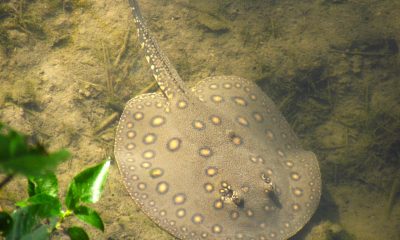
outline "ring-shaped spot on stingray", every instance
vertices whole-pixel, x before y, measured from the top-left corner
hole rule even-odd
[[[300,179],[301,177],[300,176],[297,172],[291,172],[290,175],[291,179],[295,181],[301,180]]]
[[[238,146],[242,144],[243,144],[243,139],[241,137],[234,133],[230,133],[229,136],[229,137],[231,141],[234,145]]]
[[[195,224],[199,224],[203,223],[204,219],[204,216],[199,213],[195,213],[192,217],[192,219],[191,217],[193,223]]]
[[[249,217],[253,217],[254,216],[254,212],[250,209],[247,209],[246,211],[246,215]]]
[[[144,116],[143,112],[136,112],[135,114],[134,112],[134,116],[133,114],[134,119],[138,121],[143,119],[144,117]]]
[[[175,137],[175,138],[170,139],[167,143],[167,149],[172,152],[179,150],[179,149],[181,146],[182,140],[178,138]]]
[[[218,95],[212,95],[211,98],[212,102],[216,103],[220,103],[224,101],[224,98],[222,96]]]
[[[219,199],[215,201],[213,205],[213,207],[217,210],[223,209],[224,205],[224,202],[221,200]]]
[[[166,121],[165,117],[161,116],[156,116],[152,118],[150,122],[151,126],[155,127],[159,127],[163,125],[163,123],[164,125]]]
[[[178,218],[182,218],[186,216],[186,210],[183,208],[179,208],[178,210],[177,208],[176,215]]]
[[[272,176],[273,174],[273,170],[270,168],[266,168],[266,173],[268,176]]]
[[[156,134],[152,133],[150,133],[146,134],[143,138],[143,143],[146,144],[151,144],[155,143],[155,142],[157,138]]]
[[[285,165],[290,168],[292,168],[294,165],[295,164],[291,161],[289,160],[285,162]]]
[[[277,152],[279,156],[283,158],[284,157],[286,156],[284,152],[282,151],[284,150],[278,149],[277,148]]]
[[[130,130],[131,131],[128,131],[126,136],[128,137],[126,138],[132,139],[136,136],[136,132],[132,130]]]
[[[160,168],[153,168],[150,172],[150,176],[153,178],[157,178],[161,177],[164,173],[164,170]]]
[[[250,94],[249,98],[254,101],[258,100],[257,99],[257,96],[253,94]]]
[[[152,150],[148,150],[144,151],[142,155],[143,157],[143,158],[147,159],[151,159],[155,157],[155,152]]]
[[[215,167],[209,166],[211,167],[206,168],[205,172],[207,176],[212,177],[216,176],[218,173],[218,169]]]
[[[204,122],[203,122],[199,120],[194,120],[192,123],[192,127],[197,130],[204,130],[205,128],[205,126]]]
[[[209,89],[216,90],[214,89],[218,89],[218,84],[214,83],[213,83],[209,85]]]
[[[268,225],[264,222],[261,222],[259,225],[260,228],[265,229],[267,226]]]
[[[140,182],[139,184],[138,182],[137,188],[140,190],[145,190],[147,187],[146,183],[142,182]]]
[[[293,203],[295,204],[291,204],[293,205],[291,206],[293,211],[297,211],[295,212],[300,211],[301,208],[299,204],[298,203]]]
[[[151,207],[155,206],[155,202],[152,200],[150,201],[149,202],[149,206],[153,206]]]
[[[267,139],[273,141],[275,139],[275,135],[274,134],[271,130],[267,129],[265,133],[266,133],[266,135]]]
[[[272,238],[276,238],[277,234],[274,232],[272,232],[268,235]]]
[[[275,207],[270,205],[265,205],[264,208],[265,211],[268,212],[275,210]]]
[[[224,230],[223,229],[221,225],[216,224],[214,225],[213,225],[211,229],[213,233],[219,234],[220,233]]]
[[[241,97],[234,96],[233,98],[232,96],[232,100],[234,101],[234,103],[240,106],[247,106],[247,101]]]
[[[210,118],[211,123],[213,123],[215,125],[221,125],[222,121],[221,118],[215,115],[211,115]]]
[[[230,83],[224,83],[223,86],[223,88],[227,89],[231,89],[232,88],[232,84]]]
[[[292,189],[292,193],[295,195],[293,196],[300,197],[303,195],[303,190],[301,188],[295,187],[293,188]]]
[[[185,203],[186,199],[186,195],[183,193],[178,193],[174,195],[173,198],[173,203],[177,205],[180,205]]]
[[[229,212],[231,213],[229,214],[231,219],[234,220],[238,219],[240,215],[238,211],[232,210],[234,211]]]
[[[255,121],[260,123],[263,122],[264,118],[263,117],[260,113],[256,112],[252,112],[254,113],[252,115]]]
[[[244,236],[243,233],[239,232],[235,234],[235,239],[243,239]]]
[[[132,181],[136,181],[140,179],[139,178],[137,175],[132,175],[131,178]]]
[[[265,159],[262,157],[260,156],[256,159],[260,162],[258,163],[264,164],[265,163]]]
[[[147,169],[151,167],[151,163],[149,162],[142,162],[141,165],[142,168]]]
[[[166,194],[168,192],[169,188],[169,184],[167,182],[163,181],[161,182],[159,182],[156,187],[156,191],[160,194]]]
[[[199,155],[202,157],[207,158],[211,156],[212,156],[212,152],[211,148],[204,146],[206,147],[201,147],[199,150]]]
[[[163,106],[164,105],[160,102],[158,102],[155,104],[156,108],[162,108]]]
[[[211,183],[205,183],[204,186],[205,191],[208,193],[209,193],[213,192],[214,188],[213,184]]]
[[[159,215],[163,217],[167,215],[167,214],[166,210],[161,210],[159,213]]]
[[[237,123],[238,123],[243,126],[249,126],[249,122],[248,121],[245,117],[239,116],[236,118]]]
[[[249,157],[249,160],[254,163],[257,163],[257,157],[252,155]]]
[[[130,143],[126,145],[126,149],[128,150],[132,150],[136,147],[135,144],[131,143]]]

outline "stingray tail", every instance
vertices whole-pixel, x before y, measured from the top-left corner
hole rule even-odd
[[[152,36],[149,31],[142,17],[138,3],[136,0],[129,0],[137,30],[139,41],[141,46],[144,50],[146,59],[150,65],[154,77],[165,96],[170,100],[179,95],[183,96],[187,94],[187,90],[182,80],[175,69],[172,65],[169,60],[159,47],[156,41]]]

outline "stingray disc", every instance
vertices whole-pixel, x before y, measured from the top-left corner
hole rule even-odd
[[[147,59],[163,94],[146,94],[137,96],[128,102],[121,117],[116,134],[115,155],[127,189],[131,196],[140,207],[152,220],[175,236],[181,239],[265,239],[286,239],[298,232],[308,221],[318,206],[321,192],[320,172],[317,160],[313,153],[302,149],[298,140],[287,122],[267,95],[252,82],[238,77],[230,76],[211,77],[201,81],[193,88],[187,88],[147,30],[140,15],[136,1],[130,0],[140,40],[145,51]]]
[[[129,101],[120,120],[116,137],[115,154],[128,191],[139,206],[151,219],[177,237],[184,239],[286,239],[296,233],[308,221],[318,205],[320,194],[320,173],[315,154],[302,150],[296,137],[286,121],[269,98],[254,84],[236,77],[214,77],[201,82],[193,89],[199,100],[193,104],[184,100],[168,105],[168,101],[161,95],[155,94],[141,95]]]

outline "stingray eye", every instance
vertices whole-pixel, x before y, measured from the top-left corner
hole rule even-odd
[[[261,176],[262,180],[266,183],[268,184],[272,182],[271,178],[265,174],[263,173]]]
[[[265,183],[264,190],[267,194],[273,193],[275,191],[274,184],[270,176],[267,175],[263,173],[261,176],[261,178],[264,182]]]
[[[233,203],[238,207],[242,208],[244,205],[244,200],[243,198],[238,191],[234,190],[231,185],[225,182],[222,182],[221,184],[221,188],[219,191],[221,197],[219,198],[223,201],[229,203],[229,202]]]

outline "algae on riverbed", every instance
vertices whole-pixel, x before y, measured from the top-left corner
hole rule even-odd
[[[245,1],[233,0],[208,2],[183,0],[173,1],[157,0],[139,1],[142,5],[144,15],[160,44],[186,81],[193,83],[207,76],[231,74],[255,80],[280,107],[305,146],[317,152],[326,189],[331,195],[329,204],[323,201],[320,211],[338,211],[337,218],[322,219],[342,224],[342,229],[358,239],[394,239],[399,235],[400,209],[399,198],[395,197],[390,221],[384,221],[384,211],[392,184],[400,165],[394,153],[400,146],[400,93],[398,44],[400,40],[400,4],[396,0],[368,1]],[[88,0],[84,1],[64,1],[64,6],[58,1],[24,1],[24,18],[31,23],[22,28],[14,18],[15,10],[8,7],[21,1],[8,0],[0,2],[0,43],[3,50],[0,54],[0,119],[31,133],[53,148],[67,147],[76,153],[76,158],[61,168],[60,172],[71,175],[83,164],[90,164],[93,159],[99,159],[112,152],[113,128],[105,129],[97,138],[94,133],[98,124],[115,110],[110,108],[106,88],[107,77],[101,43],[108,49],[111,63],[117,58],[127,32],[129,10],[125,1]],[[122,187],[121,180],[116,170],[112,169],[109,185],[102,203],[106,225],[106,233],[99,238],[172,239],[153,225],[132,203]],[[137,43],[133,33],[119,65],[112,68],[113,88],[119,103],[123,103],[152,82],[141,53],[137,52]],[[230,30],[215,34],[212,30],[225,28]],[[215,25],[207,16],[215,16],[218,20]],[[68,38],[67,43],[50,47]]]

